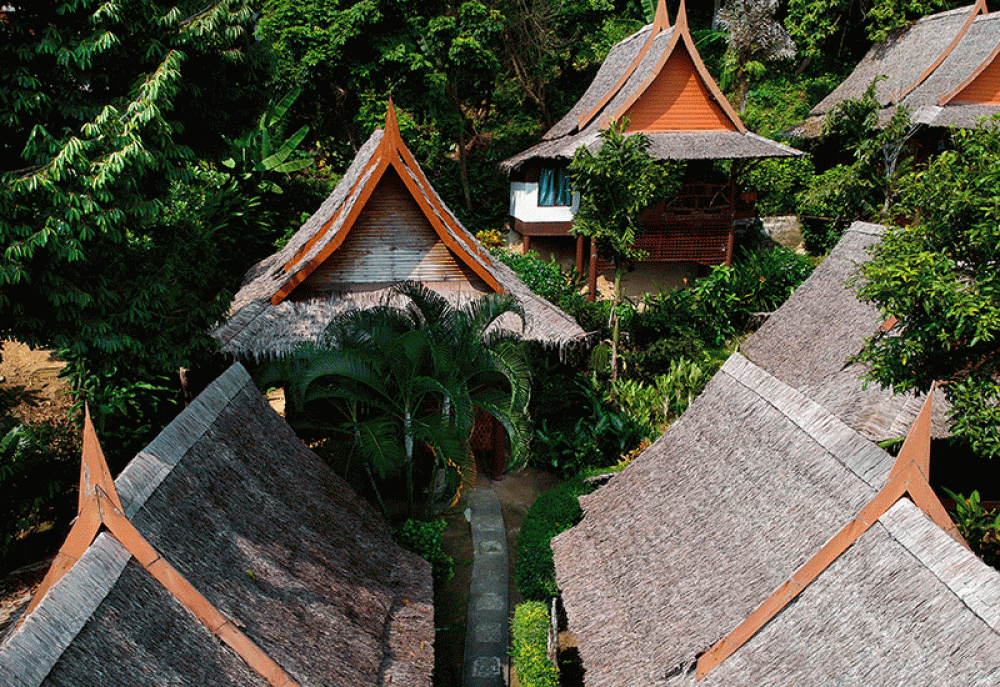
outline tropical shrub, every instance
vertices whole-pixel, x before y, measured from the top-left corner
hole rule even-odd
[[[523,687],[559,687],[559,674],[557,669],[548,658],[547,652],[550,623],[550,614],[546,604],[538,601],[529,601],[516,606],[511,628],[512,646],[511,657],[517,676],[518,683]]]
[[[567,400],[572,399],[570,414],[560,417],[547,413],[536,420],[529,464],[555,473],[564,478],[569,478],[590,467],[604,467],[616,464],[622,456],[638,446],[642,439],[649,434],[650,428],[643,423],[637,422],[610,403],[589,378],[577,376],[572,386],[563,389]]]
[[[70,493],[75,481],[79,463],[79,443],[74,432],[67,427],[49,425],[29,426],[22,423],[11,415],[3,414],[0,418],[0,556],[7,557],[19,536],[47,520],[63,515],[68,515],[75,502]]]
[[[547,262],[532,251],[522,254],[502,248],[491,249],[491,254],[501,262],[512,269],[530,290],[571,314],[575,310],[586,307],[586,298],[579,292],[583,285],[583,277],[573,269],[565,269],[557,263],[552,255]]]
[[[552,538],[578,523],[583,514],[578,501],[580,495],[589,493],[594,489],[581,478],[577,478],[540,495],[529,510],[522,524],[518,540],[519,552],[516,566],[515,579],[522,597],[530,600],[547,601],[557,594],[553,558],[550,543]]]
[[[448,582],[454,576],[454,559],[444,551],[442,541],[443,533],[447,523],[443,520],[423,521],[409,519],[393,531],[393,538],[399,546],[420,556],[431,564],[435,586]]]
[[[634,422],[649,428],[648,438],[663,432],[670,421],[680,416],[706,385],[714,372],[712,363],[708,361],[703,365],[682,356],[671,361],[666,374],[656,376],[651,385],[635,380],[618,380],[611,383],[611,395],[619,406]]]
[[[628,350],[623,354],[625,377],[651,383],[655,377],[669,371],[672,362],[680,358],[686,358],[690,360],[702,360],[705,356],[704,345],[699,337],[688,330],[683,330],[654,341],[649,345]]]
[[[974,552],[989,565],[1000,570],[1000,511],[989,511],[982,505],[978,491],[974,490],[968,498],[944,488],[946,494],[955,501],[955,508],[952,512],[952,517],[961,534]]]

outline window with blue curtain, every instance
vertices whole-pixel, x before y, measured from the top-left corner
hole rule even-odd
[[[543,168],[540,173],[539,194],[539,206],[570,206],[572,199],[568,176],[564,168]]]

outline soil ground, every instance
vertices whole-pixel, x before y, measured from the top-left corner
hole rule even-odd
[[[55,359],[50,351],[30,348],[26,345],[9,340],[3,342],[0,354],[0,392],[12,406],[19,417],[25,422],[31,424],[51,423],[59,425],[68,421],[67,415],[72,402],[67,393],[69,385],[57,376],[65,364]]]

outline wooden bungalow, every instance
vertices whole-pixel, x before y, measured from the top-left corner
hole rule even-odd
[[[52,567],[23,614],[0,639],[0,685],[6,687],[180,685],[431,685],[434,639],[432,580],[428,563],[395,545],[384,519],[311,453],[257,391],[245,370],[237,363],[213,383],[112,481],[89,419],[85,429],[78,519]]]
[[[613,47],[586,92],[568,113],[545,134],[541,143],[501,163],[511,176],[510,217],[512,229],[521,236],[525,251],[538,244],[560,253],[572,253],[575,239],[575,263],[582,274],[589,255],[590,295],[595,295],[597,274],[611,268],[582,238],[573,239],[568,233],[580,199],[570,191],[566,168],[580,145],[596,152],[599,146],[598,133],[612,122],[628,121],[627,133],[644,133],[652,139],[651,154],[660,159],[687,160],[685,185],[677,196],[648,209],[640,218],[646,230],[637,245],[648,252],[646,263],[684,265],[673,277],[659,272],[669,286],[696,264],[707,266],[730,263],[733,255],[734,223],[738,218],[753,216],[753,190],[741,187],[741,171],[756,159],[797,156],[801,153],[748,131],[706,69],[691,38],[683,0],[674,26],[670,26],[664,0],[659,1],[655,21]],[[714,163],[725,159],[733,162],[730,175],[721,174]]]
[[[574,320],[553,305],[530,291],[513,271],[495,259],[456,218],[439,197],[402,140],[391,102],[384,129],[374,131],[332,193],[283,249],[249,269],[231,307],[228,319],[212,332],[224,353],[246,360],[259,360],[290,352],[302,343],[317,341],[337,313],[382,303],[393,285],[404,280],[420,281],[458,306],[487,293],[509,293],[516,297],[524,308],[523,338],[560,348],[586,335]],[[521,320],[510,313],[500,324],[522,332]]]
[[[590,687],[620,685],[807,685],[1000,684],[1000,575],[970,552],[927,484],[930,408],[925,406],[897,460],[813,400],[735,353],[681,418],[625,470],[592,495],[581,498],[583,521],[553,541],[557,581]]]
[[[880,108],[880,121],[885,122],[902,106],[909,111],[912,121],[925,129],[916,139],[924,153],[934,152],[948,127],[970,128],[980,119],[1000,112],[1000,15],[988,11],[985,0],[979,0],[972,5],[924,17],[890,38],[886,43],[874,45],[848,78],[812,109],[810,118],[796,129],[795,133],[806,138],[819,136],[826,116],[836,105],[848,99],[859,99],[875,78],[881,78],[874,89]]]

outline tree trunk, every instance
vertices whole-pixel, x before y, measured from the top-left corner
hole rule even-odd
[[[471,189],[468,174],[467,159],[466,142],[464,128],[465,122],[463,118],[460,122],[458,141],[458,152],[460,164],[460,171],[461,181],[466,209],[471,212],[472,208]]]
[[[615,274],[613,304],[611,315],[612,337],[611,368],[611,381],[614,382],[618,380],[618,349],[620,334],[620,320],[618,311],[621,300],[621,284],[623,269],[620,265],[615,264]]]

